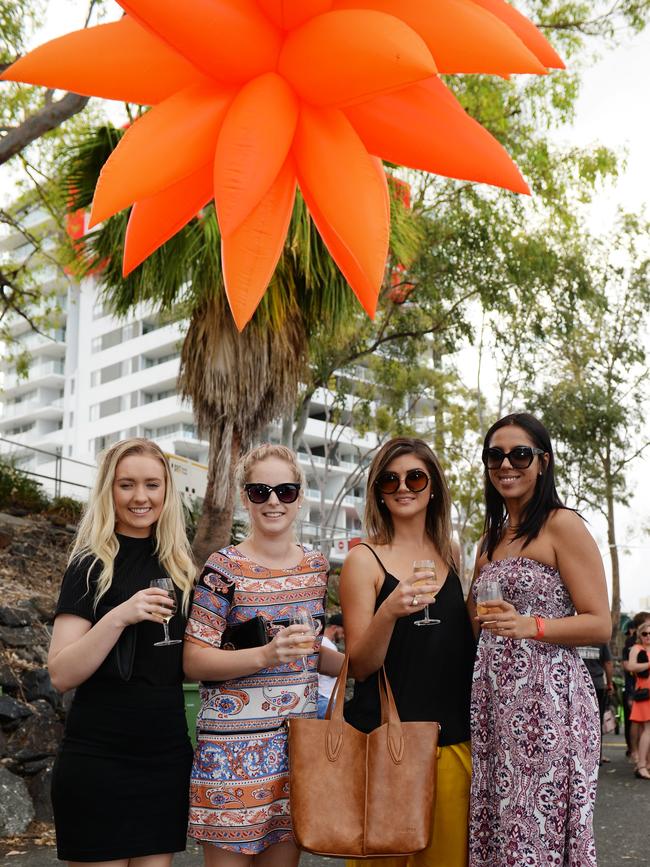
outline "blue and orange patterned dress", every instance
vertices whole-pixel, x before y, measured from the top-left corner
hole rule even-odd
[[[202,843],[209,843],[240,854],[256,855],[275,843],[293,839],[289,805],[288,751],[286,719],[297,716],[316,717],[318,652],[307,657],[307,673],[300,659],[233,680],[200,684],[202,704],[197,720],[197,745],[194,756],[190,792],[189,835]],[[278,570],[259,565],[232,546],[210,555],[196,588],[186,632],[186,640],[219,648],[225,626],[247,620],[259,614],[275,624],[288,624],[295,607],[305,607],[322,623],[329,568],[326,558],[319,552],[305,550],[302,561],[295,568]]]

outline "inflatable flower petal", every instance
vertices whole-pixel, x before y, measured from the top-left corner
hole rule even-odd
[[[478,72],[502,75],[514,72],[544,74],[546,70],[538,58],[502,20],[469,0],[436,0],[432,2],[420,0],[335,0],[334,9],[366,8],[384,12],[398,18],[422,36],[435,60],[438,71],[442,73],[474,73]]]
[[[258,0],[260,6],[274,24],[285,31],[300,26],[314,16],[322,14],[331,10],[334,0]]]
[[[369,152],[386,160],[450,177],[499,185],[520,193],[530,193],[529,188],[505,150],[484,128],[469,116],[439,79],[433,77],[410,87],[346,109],[345,113]]]
[[[466,114],[436,73],[539,74],[564,64],[534,25],[503,0],[185,0],[117,0],[127,14],[121,21],[72,33],[34,50],[3,73],[4,78],[154,106],[131,126],[105,164],[97,185],[91,217],[92,225],[133,204],[125,241],[124,270],[127,274],[190,219],[214,196],[222,237],[222,260],[227,296],[239,329],[248,322],[272,277],[288,229],[297,183],[325,244],[369,315],[374,313],[385,269],[390,217],[387,183],[380,159],[457,178],[488,183],[527,193],[526,183],[501,145]]]
[[[198,171],[153,196],[139,200],[131,210],[124,241],[123,275],[126,276],[152,253],[187,224],[213,198],[213,165],[209,163]]]
[[[291,159],[287,159],[271,188],[264,196],[251,215],[230,235],[222,237],[222,258],[225,289],[237,327],[242,330],[250,319],[270,282],[275,268],[282,252],[292,213],[296,187],[296,174]]]
[[[51,86],[81,94],[148,105],[153,105],[203,78],[197,68],[175,51],[126,16],[119,21],[73,32],[44,44],[18,60],[4,74],[4,78],[37,85]]]
[[[149,197],[196,171],[213,157],[218,133],[234,93],[205,80],[200,84],[186,89],[155,106],[128,129],[102,169],[95,193],[90,220],[92,226],[111,216],[141,198]]]

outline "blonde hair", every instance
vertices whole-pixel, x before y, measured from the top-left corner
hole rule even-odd
[[[401,456],[411,454],[421,460],[427,468],[431,485],[428,493],[433,495],[427,506],[425,527],[427,534],[446,563],[453,566],[451,512],[451,499],[443,470],[436,456],[427,444],[418,438],[400,437],[388,440],[374,458],[369,469],[364,521],[368,537],[373,544],[382,545],[391,543],[394,537],[394,526],[390,512],[382,501],[381,495],[376,485],[377,480],[392,461]]]
[[[181,499],[175,484],[168,459],[156,443],[142,438],[130,438],[116,443],[99,456],[98,471],[91,495],[78,529],[69,560],[69,564],[87,557],[93,558],[87,573],[88,587],[91,571],[98,562],[102,567],[96,586],[94,602],[95,608],[112,584],[115,558],[119,549],[119,543],[115,533],[115,511],[113,495],[113,484],[118,464],[123,458],[134,455],[146,455],[159,460],[164,469],[165,491],[162,509],[154,528],[156,542],[155,552],[162,567],[183,594],[183,611],[187,612],[191,592],[196,574],[196,569],[186,534]]]
[[[251,481],[251,474],[255,465],[271,457],[285,461],[292,469],[294,477],[293,481],[299,483],[304,489],[306,482],[304,471],[299,465],[296,453],[292,450],[285,446],[268,443],[263,443],[244,454],[239,460],[235,469],[235,484],[242,491],[245,484]]]

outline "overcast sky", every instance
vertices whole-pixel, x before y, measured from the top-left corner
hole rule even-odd
[[[627,169],[614,186],[603,191],[590,211],[589,221],[595,232],[606,232],[613,223],[619,206],[632,212],[648,206],[650,199],[650,117],[648,94],[650,83],[650,30],[638,36],[625,39],[616,50],[603,52],[601,57],[583,76],[583,85],[575,123],[557,132],[557,142],[582,146],[599,143],[627,151]],[[642,528],[650,526],[650,454],[647,459],[640,461],[633,470],[635,497],[632,508],[619,511],[619,541],[629,547],[621,550],[623,609],[637,609],[640,599],[650,596],[650,577],[647,564],[650,559],[650,535],[644,533]],[[43,31],[37,37],[40,42],[82,26],[87,4],[74,0],[49,0]],[[597,518],[591,516],[591,525],[601,548],[609,572],[609,562],[604,523]],[[6,200],[11,191],[10,170],[6,165],[0,172],[0,197]],[[122,12],[115,3],[109,17],[115,18]]]

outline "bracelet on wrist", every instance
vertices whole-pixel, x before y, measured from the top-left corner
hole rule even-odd
[[[545,628],[545,621],[541,616],[537,615],[532,615],[535,621],[537,630],[533,640],[540,640],[544,636]]]

